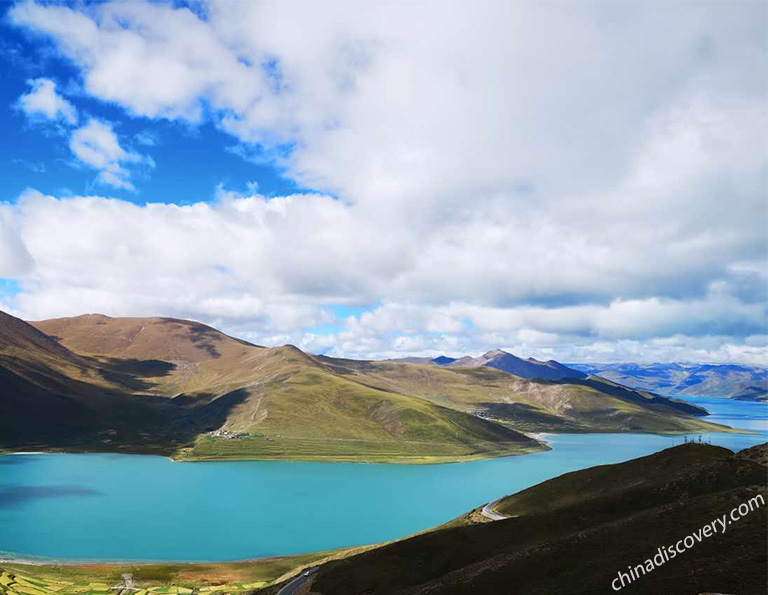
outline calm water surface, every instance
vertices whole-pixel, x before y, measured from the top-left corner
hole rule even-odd
[[[398,537],[442,523],[478,505],[568,471],[598,464],[624,461],[682,442],[682,437],[615,435],[550,435],[551,452],[470,463],[417,466],[267,462],[175,463],[162,457],[94,454],[15,455],[0,457],[0,555],[88,560],[142,560],[221,561],[305,552],[376,542]],[[704,439],[737,450],[768,440],[768,405],[719,399],[688,398],[712,411],[711,420],[758,432],[754,435],[711,434]]]

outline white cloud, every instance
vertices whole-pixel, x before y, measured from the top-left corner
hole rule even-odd
[[[148,146],[155,146],[159,143],[159,139],[157,134],[150,130],[144,130],[134,135],[135,142],[141,145]]]
[[[19,213],[17,209],[8,203],[0,202],[0,278],[15,278],[29,274],[33,266],[33,261],[20,235],[20,228]]]
[[[656,298],[574,306],[489,308],[463,303],[429,306],[390,302],[347,322],[346,328],[331,340],[324,338],[332,353],[349,356],[399,357],[412,354],[456,356],[481,353],[491,347],[503,347],[520,354],[571,361],[619,361],[625,359],[649,361],[654,358],[711,361],[738,361],[739,354],[749,359],[750,363],[768,364],[768,344],[766,340],[766,308],[764,303],[744,303],[728,293],[727,287],[713,287],[705,298],[689,300],[660,300]],[[312,337],[305,337],[303,344],[310,348],[316,343]]]
[[[74,106],[56,92],[56,82],[42,77],[28,81],[31,89],[28,93],[21,95],[17,103],[18,107],[31,119],[43,119],[53,121],[60,121],[72,125],[77,123],[77,112]]]
[[[93,13],[95,21],[88,14],[62,6],[45,6],[29,2],[15,6],[12,17],[16,22],[40,29],[56,37],[63,51],[87,71],[85,82],[86,91],[105,100],[121,103],[137,115],[200,121],[203,101],[209,101],[222,108],[245,108],[259,91],[260,83],[251,70],[225,47],[216,32],[198,18],[187,8],[172,9],[167,5],[121,2],[83,9]]]
[[[70,149],[77,159],[86,165],[98,171],[97,181],[111,187],[134,191],[135,187],[130,180],[130,173],[125,164],[132,164],[143,163],[152,165],[152,161],[148,158],[126,150],[121,145],[110,123],[91,118],[85,125],[73,131],[69,143]]]
[[[765,333],[766,310],[764,301],[746,301],[736,296],[737,279],[713,283],[702,297],[678,298],[648,297],[559,306],[513,305],[504,307],[453,300],[446,303],[416,303],[404,301],[396,280],[413,266],[394,243],[376,242],[376,222],[364,223],[352,214],[355,208],[321,195],[300,195],[268,199],[257,195],[245,197],[220,190],[215,202],[182,206],[163,204],[138,205],[124,201],[97,197],[56,198],[28,191],[16,205],[6,205],[2,212],[17,234],[11,255],[23,250],[26,269],[15,270],[33,290],[23,292],[15,298],[15,308],[31,319],[77,314],[88,303],[88,310],[117,315],[166,314],[204,320],[256,342],[291,341],[310,349],[328,350],[336,355],[392,357],[412,352],[457,355],[501,345],[522,354],[583,360],[600,353],[601,346],[614,345],[613,360],[619,353],[636,358],[647,348],[647,354],[696,355],[709,361],[715,357],[768,359],[768,347],[758,338]],[[321,304],[376,295],[386,299],[371,311],[344,319],[342,331],[321,337],[303,330],[334,322],[334,317]],[[453,278],[459,286],[471,282],[459,268]],[[698,345],[707,337],[716,339],[714,344]]]
[[[766,5],[759,3],[348,3],[222,2],[201,4],[199,14],[167,4],[114,2],[74,7],[20,3],[10,10],[12,22],[48,36],[81,73],[84,91],[135,116],[213,123],[237,139],[229,150],[249,159],[269,158],[300,183],[336,196],[266,198],[221,191],[213,204],[138,206],[92,196],[62,200],[30,194],[18,204],[20,239],[33,260],[37,289],[19,297],[20,309],[41,316],[72,311],[83,296],[110,313],[165,313],[221,320],[232,328],[271,340],[288,338],[351,355],[400,353],[402,349],[463,351],[517,345],[535,354],[584,359],[611,346],[628,357],[764,358],[764,338],[768,205]],[[139,158],[95,123],[78,147],[80,160],[99,170],[101,182],[129,186],[128,166]],[[331,338],[301,331],[326,319],[321,303],[383,304]],[[653,342],[681,336],[678,345]]]

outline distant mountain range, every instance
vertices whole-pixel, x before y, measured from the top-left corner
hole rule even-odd
[[[569,364],[570,367],[589,374],[595,374],[632,388],[650,391],[669,396],[690,396],[725,397],[743,400],[768,401],[768,368],[733,365],[704,365],[677,363],[663,364],[659,363],[645,364],[621,363],[623,364]]]
[[[444,356],[433,358],[403,358],[395,361],[430,364],[448,367],[475,367],[486,366],[504,371],[522,378],[546,380],[581,379],[588,377],[584,372],[568,367],[553,360],[544,362],[531,358],[523,359],[500,349],[494,349],[478,357],[466,356],[457,359]]]
[[[571,370],[554,362],[524,360],[498,350],[484,356],[434,364],[352,360],[310,355],[291,345],[267,348],[239,340],[201,323],[169,318],[112,318],[97,314],[28,323],[0,311],[0,450],[93,450],[161,453],[184,459],[275,459],[425,462],[464,460],[530,452],[547,448],[523,432],[704,432],[720,428],[701,419],[707,411],[678,400],[656,396]]]

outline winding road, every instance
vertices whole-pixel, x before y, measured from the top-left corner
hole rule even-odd
[[[493,510],[496,505],[500,502],[501,498],[488,503],[481,509],[481,514],[485,517],[493,521],[502,520],[515,517],[509,516],[498,513]]]
[[[305,570],[300,574],[284,585],[277,593],[277,595],[295,595],[300,586],[313,574],[319,569],[319,565]]]
[[[277,593],[277,595],[295,595],[300,587],[308,580],[310,576],[319,570],[319,565],[311,568],[307,569],[284,585]],[[504,520],[509,518],[513,518],[518,515],[508,516],[496,512],[492,509],[500,502],[501,498],[486,504],[481,510],[481,514],[492,521]]]

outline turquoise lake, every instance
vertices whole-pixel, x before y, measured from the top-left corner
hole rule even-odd
[[[599,464],[619,462],[681,443],[683,438],[632,434],[548,436],[552,452],[469,463],[418,466],[330,463],[248,462],[174,463],[163,457],[98,454],[9,455],[0,457],[0,557],[49,558],[64,560],[109,560],[224,561],[298,553],[377,542],[400,537],[444,522],[474,507],[565,472]],[[688,398],[713,412],[709,419],[756,432],[752,435],[710,434],[704,439],[737,450],[768,440],[768,405],[719,399]]]

